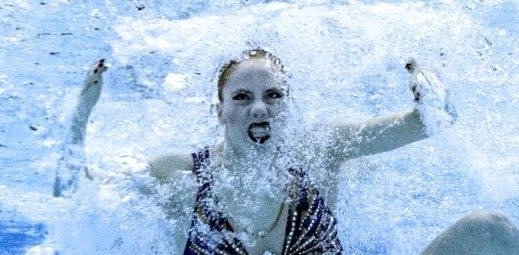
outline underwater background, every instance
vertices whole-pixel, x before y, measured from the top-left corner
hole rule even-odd
[[[35,245],[54,247],[64,254],[181,254],[170,233],[177,231],[176,220],[165,217],[155,200],[142,195],[137,189],[150,181],[143,171],[148,156],[168,152],[190,152],[218,140],[221,134],[212,105],[216,102],[215,79],[220,66],[247,48],[262,47],[279,56],[288,69],[294,106],[309,124],[342,120],[356,122],[410,109],[414,106],[404,65],[408,57],[414,57],[421,65],[436,71],[451,94],[458,116],[456,124],[425,140],[388,152],[345,162],[339,179],[340,193],[336,210],[346,254],[417,254],[443,230],[460,218],[480,208],[503,212],[518,226],[519,218],[519,1],[343,1],[339,0],[297,1],[216,1],[110,0],[100,1],[60,0],[50,1],[6,0],[0,3],[0,254],[23,254]],[[105,58],[110,67],[105,75],[103,93],[90,118],[86,143],[87,164],[94,174],[94,181],[81,180],[80,188],[73,198],[53,198],[52,191],[56,164],[62,153],[64,139],[86,71],[98,58]],[[182,195],[181,181],[164,191]]]

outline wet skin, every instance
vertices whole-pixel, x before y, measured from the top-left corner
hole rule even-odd
[[[273,129],[281,124],[280,114],[286,111],[287,107],[285,97],[285,89],[282,80],[277,73],[276,67],[267,61],[263,60],[257,60],[255,61],[245,61],[239,64],[236,68],[230,75],[223,89],[223,101],[220,106],[219,111],[219,119],[220,123],[225,125],[225,135],[226,140],[230,146],[241,151],[252,145],[258,145],[268,143],[276,139],[276,133]]]

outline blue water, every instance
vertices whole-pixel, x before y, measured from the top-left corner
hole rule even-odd
[[[0,247],[0,254],[5,255],[24,254],[27,249],[33,246],[41,243],[45,238],[47,234],[47,229],[43,223],[36,223],[28,221],[0,221],[0,243],[2,244]]]
[[[153,202],[137,193],[136,187],[150,180],[138,175],[149,155],[165,152],[191,151],[214,142],[219,131],[212,105],[216,100],[214,79],[219,66],[246,48],[261,46],[275,52],[289,68],[291,89],[297,111],[310,123],[325,121],[360,121],[414,107],[403,64],[411,55],[425,66],[435,69],[451,92],[459,117],[453,127],[430,138],[393,151],[346,162],[338,179],[341,190],[337,208],[341,231],[340,236],[349,254],[418,254],[432,239],[462,216],[481,208],[503,211],[514,223],[519,224],[519,158],[519,57],[518,3],[511,1],[426,1],[410,3],[405,1],[174,1],[112,1],[3,1],[0,5],[0,174],[0,254],[21,254],[38,243],[53,244],[67,254],[175,254],[177,248],[168,238],[179,229],[176,220],[167,220]],[[96,60],[102,56],[111,66],[106,74],[103,94],[91,117],[86,142],[87,164],[96,177],[95,182],[83,182],[76,197],[69,199],[52,198],[52,183],[63,140],[85,71]],[[184,195],[178,183],[162,192]],[[179,215],[191,208],[179,208]]]

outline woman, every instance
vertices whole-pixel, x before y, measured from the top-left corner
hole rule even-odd
[[[300,131],[289,117],[287,98],[289,91],[284,68],[278,58],[260,48],[244,52],[241,59],[231,61],[222,68],[218,80],[218,120],[225,126],[224,142],[204,149],[190,155],[168,155],[157,158],[150,163],[150,174],[163,183],[175,181],[179,173],[196,177],[198,187],[189,196],[194,208],[191,219],[182,223],[189,232],[184,254],[341,254],[342,246],[337,236],[337,223],[329,204],[337,192],[333,187],[334,175],[343,161],[353,158],[387,151],[425,138],[429,135],[422,120],[424,112],[416,109],[411,111],[369,121],[360,125],[347,124],[317,127],[315,131],[327,134],[323,142],[305,141],[306,136],[294,135]],[[431,243],[422,254],[519,254],[519,231],[505,216],[487,212],[476,212],[460,220]],[[433,74],[422,71],[411,59],[405,67],[411,74],[410,87],[419,106],[424,99],[424,92],[437,91],[443,105],[435,105],[454,121],[455,117],[453,108],[449,107],[445,91],[434,79]],[[95,88],[92,93],[82,93],[79,100],[91,102],[78,105],[77,112],[82,125],[71,125],[71,138],[79,134],[76,144],[82,144],[86,120],[100,93],[102,74],[106,69],[102,59],[88,72],[84,88]],[[74,191],[74,183],[79,171],[69,169],[71,177],[67,178],[57,174],[55,192],[58,196],[65,192]]]
[[[341,254],[342,247],[337,237],[336,220],[326,201],[338,193],[332,189],[326,200],[309,178],[312,173],[326,176],[324,180],[333,182],[333,174],[344,160],[391,150],[428,137],[419,109],[369,121],[360,125],[345,124],[327,127],[318,127],[319,132],[326,131],[329,135],[325,147],[294,146],[299,141],[292,141],[295,137],[288,137],[291,126],[288,116],[288,106],[287,99],[289,91],[284,68],[278,58],[261,48],[244,52],[240,59],[232,60],[221,69],[218,79],[218,120],[225,127],[224,142],[189,155],[169,155],[158,158],[150,163],[150,174],[162,182],[169,182],[180,168],[197,177],[198,190],[195,195],[193,216],[189,225],[189,234],[184,254]],[[411,60],[405,67],[412,74],[410,87],[419,105],[423,100],[424,86],[438,86],[429,82],[429,77]],[[493,214],[481,213],[466,218],[461,227],[474,225],[495,224],[497,228],[509,224],[493,220]],[[449,240],[453,235],[445,234],[427,249],[426,254],[446,254],[439,243],[455,243],[457,239]],[[454,120],[455,116],[453,108],[449,107],[445,91],[440,91],[444,100],[442,109]],[[513,228],[507,237],[512,240],[506,252],[515,251],[518,238],[515,234],[517,230]]]

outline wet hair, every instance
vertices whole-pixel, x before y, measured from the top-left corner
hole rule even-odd
[[[222,66],[219,72],[217,81],[218,93],[218,98],[220,102],[223,102],[223,89],[228,79],[232,72],[236,70],[237,66],[241,63],[250,60],[267,60],[277,67],[281,74],[285,76],[286,72],[285,69],[279,58],[271,53],[265,50],[260,48],[255,49],[247,50],[243,52],[241,58],[237,59],[232,59]],[[283,78],[282,82],[286,85],[286,80]],[[288,94],[288,88],[287,91]]]

